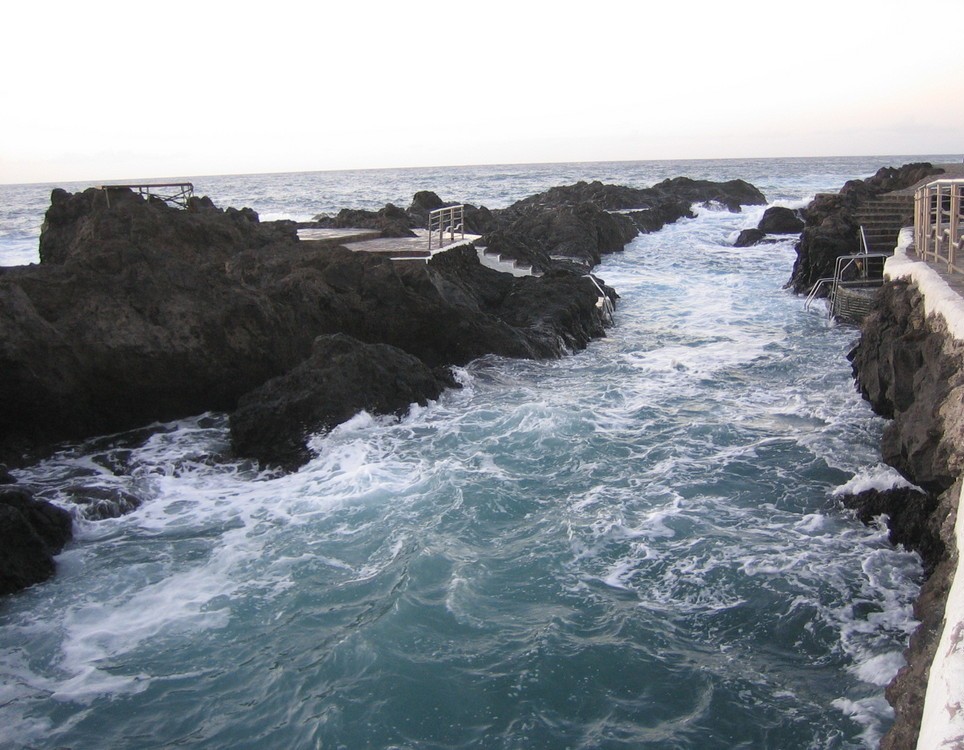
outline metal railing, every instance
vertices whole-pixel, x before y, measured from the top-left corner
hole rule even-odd
[[[155,197],[170,203],[173,203],[182,207],[186,207],[188,199],[192,197],[194,188],[193,184],[189,182],[179,182],[175,183],[153,183],[97,185],[96,188],[105,192],[108,209],[110,205],[110,190],[127,189],[136,191],[143,197]]]
[[[584,275],[591,280],[599,294],[596,304],[596,307],[601,310],[604,317],[609,324],[613,323],[615,308],[613,301],[604,290],[597,279],[591,274]]]
[[[808,310],[822,289],[829,285],[830,289],[827,306],[828,317],[835,317],[838,311],[841,296],[845,291],[853,289],[871,289],[882,285],[884,265],[887,258],[891,257],[892,253],[876,253],[862,252],[857,254],[841,256],[836,259],[833,277],[820,278],[812,287],[805,302],[805,309]],[[860,231],[862,246],[866,249],[863,226]]]
[[[964,273],[964,265],[959,265],[964,237],[964,205],[961,200],[964,195],[964,179],[944,179],[933,181],[917,189],[915,199],[914,242],[918,257],[926,261],[945,264],[949,272]]]
[[[438,238],[437,247],[442,248],[445,244],[445,234],[449,233],[449,243],[455,242],[456,233],[460,234],[463,241],[465,236],[464,225],[464,204],[439,208],[429,212],[429,225],[428,248],[431,252],[433,245],[433,238],[437,232]]]

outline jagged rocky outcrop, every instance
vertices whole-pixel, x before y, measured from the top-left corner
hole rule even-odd
[[[885,284],[878,296],[875,308],[863,321],[860,341],[850,356],[859,389],[877,413],[889,419],[882,442],[883,458],[911,482],[927,491],[925,495],[890,496],[879,508],[888,514],[892,537],[921,552],[928,575],[913,609],[920,623],[905,655],[908,662],[887,688],[887,696],[895,711],[895,724],[881,742],[883,750],[902,750],[916,747],[929,671],[940,636],[945,602],[957,564],[954,530],[964,457],[964,345],[949,334],[940,316],[925,317],[922,297],[915,286],[899,281]],[[877,507],[872,499],[869,513]]]
[[[232,445],[239,454],[258,457],[264,463],[294,469],[312,458],[306,442],[311,435],[327,431],[363,410],[373,414],[404,414],[414,402],[423,405],[439,396],[444,389],[456,385],[447,371],[434,371],[418,358],[388,344],[366,344],[343,333],[317,337],[308,358],[287,373],[269,381],[242,397],[230,420]],[[352,373],[352,378],[344,378],[345,372]]]
[[[934,571],[947,553],[935,514],[938,504],[937,497],[912,487],[902,486],[884,490],[870,489],[854,494],[843,495],[840,499],[845,506],[855,511],[859,520],[866,524],[872,523],[875,518],[884,515],[888,517],[888,536],[891,543],[916,551],[920,555],[927,575]]]
[[[912,482],[934,494],[939,494],[950,488],[964,471],[964,345],[948,334],[942,318],[925,319],[922,296],[915,286],[896,280],[885,285],[878,294],[877,303],[864,325],[859,343],[850,356],[860,390],[876,412],[889,419],[882,441],[882,457]]]
[[[599,181],[586,182],[581,181],[569,186],[553,187],[546,191],[521,200],[506,209],[505,213],[510,215],[538,208],[589,203],[608,211],[644,210],[653,209],[665,204],[677,205],[683,203],[688,207],[695,203],[718,203],[735,212],[739,211],[742,205],[762,205],[766,203],[765,196],[754,186],[742,180],[733,180],[721,182],[678,177],[665,180],[649,188],[637,188],[603,183]]]
[[[24,461],[24,452],[62,440],[83,438],[211,410],[231,411],[243,394],[288,371],[309,356],[316,336],[343,332],[367,343],[392,344],[431,366],[461,364],[487,353],[518,357],[553,357],[586,345],[591,337],[602,335],[606,322],[593,281],[575,273],[552,274],[540,279],[519,279],[484,268],[471,248],[448,251],[427,264],[395,264],[383,258],[299,242],[293,227],[261,224],[253,211],[222,211],[199,199],[186,211],[124,191],[112,191],[109,209],[102,191],[92,189],[75,195],[54,191],[41,239],[42,264],[0,270],[0,430],[0,455],[13,463]]]
[[[485,236],[481,241],[488,249],[504,256],[529,263],[537,271],[546,272],[562,264],[574,264],[586,270],[590,269],[601,261],[602,255],[621,250],[640,232],[631,218],[623,214],[611,213],[587,201],[569,205],[565,204],[523,211],[504,228]],[[499,214],[502,220],[514,214]]]
[[[663,181],[648,189],[582,181],[569,186],[559,186],[521,200],[502,210],[492,212],[500,226],[482,239],[481,243],[504,256],[528,263],[541,272],[568,265],[590,268],[599,262],[602,254],[618,251],[639,233],[653,232],[683,217],[692,217],[691,207],[695,203],[718,203],[733,211],[739,211],[742,205],[762,205],[767,200],[755,187],[742,180],[716,182],[680,177]]]
[[[819,279],[833,276],[836,259],[841,256],[854,254],[860,251],[856,213],[865,202],[885,193],[910,187],[928,176],[943,173],[942,169],[927,163],[913,163],[896,168],[888,167],[882,168],[873,176],[864,180],[849,180],[837,194],[820,194],[807,206],[805,224],[801,237],[796,246],[797,257],[786,287],[797,293],[808,293]]]
[[[37,499],[27,490],[11,484],[0,485],[0,595],[14,593],[51,577],[55,571],[54,555],[60,552],[72,536],[72,526],[69,513],[46,501]]]

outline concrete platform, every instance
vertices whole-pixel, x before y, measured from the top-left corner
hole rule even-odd
[[[354,252],[362,252],[376,254],[395,259],[428,258],[437,253],[459,245],[470,244],[480,239],[480,235],[465,234],[463,239],[459,234],[454,242],[449,241],[441,247],[437,246],[438,238],[434,236],[431,250],[429,250],[428,229],[414,229],[416,237],[388,238],[380,237],[340,243]]]
[[[396,259],[428,258],[437,253],[459,245],[472,244],[482,236],[470,234],[457,235],[454,241],[446,237],[440,247],[438,237],[433,237],[431,251],[429,247],[429,234],[427,229],[414,229],[415,237],[386,238],[377,230],[361,228],[345,228],[329,229],[312,228],[298,230],[299,240],[331,246],[340,245],[354,252],[364,252]]]
[[[438,245],[438,237],[434,235],[431,250],[429,250],[428,229],[414,229],[415,237],[387,238],[381,237],[379,231],[359,228],[319,229],[298,229],[298,237],[303,242],[317,243],[323,246],[341,245],[354,252],[375,254],[398,261],[427,260],[437,253],[462,245],[474,245],[482,236],[473,234],[457,235],[455,241],[445,238],[445,244]],[[533,275],[533,268],[486,252],[486,248],[476,247],[481,264],[495,270],[517,276]]]
[[[300,241],[320,243],[331,246],[357,241],[379,238],[380,232],[375,230],[356,228],[346,228],[330,229],[313,228],[309,229],[299,229],[297,233]]]

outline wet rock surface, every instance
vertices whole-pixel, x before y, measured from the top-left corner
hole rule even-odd
[[[885,429],[882,444],[883,458],[912,482],[934,494],[939,494],[949,489],[964,471],[964,345],[948,334],[940,318],[925,319],[922,296],[914,286],[899,281],[886,284],[878,294],[876,307],[864,322],[860,341],[850,356],[858,386],[875,411],[890,420]]]
[[[938,505],[938,498],[911,487],[896,487],[886,490],[869,489],[859,493],[841,496],[841,500],[845,506],[856,511],[858,518],[864,523],[869,524],[882,515],[888,516],[889,542],[919,552],[924,564],[925,574],[930,575],[946,555],[946,549],[941,537],[941,529],[934,514]]]
[[[758,229],[766,234],[798,234],[802,232],[805,226],[805,222],[801,215],[802,212],[779,206],[772,206],[765,211],[758,225]]]
[[[745,229],[740,232],[734,243],[734,247],[748,247],[763,243],[779,241],[779,238],[774,238],[769,235],[800,234],[804,228],[805,224],[802,216],[803,212],[783,207],[775,206],[767,209],[764,213],[756,228]]]
[[[54,557],[72,537],[72,526],[69,513],[46,501],[35,499],[28,490],[11,485],[5,485],[0,490],[0,595],[13,593],[48,579],[55,571]]]
[[[457,384],[447,373],[433,371],[417,358],[395,347],[384,344],[366,344],[344,334],[317,337],[310,357],[284,375],[271,380],[242,397],[230,421],[232,444],[238,454],[257,457],[262,463],[293,470],[311,458],[306,442],[311,435],[327,431],[363,410],[376,415],[394,414],[402,416],[414,402],[423,406],[440,395],[444,389]],[[346,372],[353,374],[350,379],[343,377]]]
[[[863,321],[860,341],[850,356],[858,388],[876,412],[889,420],[882,441],[883,459],[926,493],[899,491],[853,498],[862,515],[889,514],[890,538],[920,552],[928,575],[915,605],[915,616],[920,622],[905,654],[907,662],[887,688],[887,696],[895,711],[895,723],[880,744],[886,750],[902,750],[916,747],[929,671],[939,641],[946,598],[958,564],[954,532],[960,487],[957,479],[964,468],[964,346],[948,333],[941,317],[925,317],[922,297],[914,286],[899,281],[886,284],[878,294],[874,311]]]

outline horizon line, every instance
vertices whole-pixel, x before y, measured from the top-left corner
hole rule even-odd
[[[0,186],[26,186],[88,183],[93,186],[123,181],[129,182],[146,179],[153,180],[170,180],[277,175],[348,172],[402,171],[445,169],[460,169],[490,167],[515,167],[561,165],[617,164],[667,162],[761,161],[794,160],[897,158],[922,157],[952,157],[960,161],[964,160],[964,151],[954,154],[835,154],[815,156],[755,156],[733,157],[700,157],[641,159],[618,159],[530,162],[488,162],[469,164],[451,164],[346,168],[331,168],[292,170],[274,170],[260,171],[159,175],[148,178],[134,177],[103,178],[99,180],[74,179],[60,180],[43,180],[23,182],[6,182],[0,179]]]

